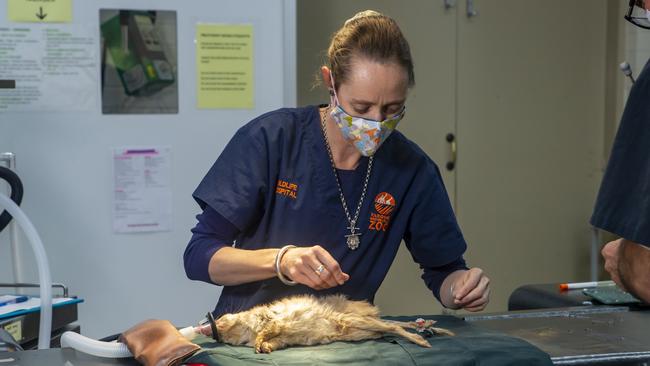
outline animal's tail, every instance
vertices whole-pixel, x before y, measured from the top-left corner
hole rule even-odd
[[[361,317],[355,320],[352,326],[356,328],[372,332],[376,332],[382,334],[390,334],[399,336],[405,338],[410,341],[423,347],[431,348],[431,344],[418,334],[411,333],[405,330],[402,326],[382,320],[371,317]]]

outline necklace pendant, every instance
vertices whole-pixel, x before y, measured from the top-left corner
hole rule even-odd
[[[360,242],[359,235],[357,234],[346,235],[347,239],[347,244],[350,250],[356,250],[359,246]]]

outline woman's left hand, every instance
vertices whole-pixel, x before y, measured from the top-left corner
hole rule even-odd
[[[454,303],[457,307],[469,311],[474,312],[483,310],[489,302],[489,296],[490,290],[489,285],[490,281],[481,268],[471,268],[458,276],[454,281],[451,293],[453,297]]]

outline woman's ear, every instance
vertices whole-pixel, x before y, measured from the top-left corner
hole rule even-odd
[[[329,90],[330,91],[330,95],[333,95],[333,88],[331,75],[331,71],[327,66],[323,66],[321,67],[321,71],[322,79],[324,84]]]

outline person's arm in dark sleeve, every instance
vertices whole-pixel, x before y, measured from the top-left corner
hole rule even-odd
[[[266,197],[272,193],[274,181],[271,177],[279,159],[273,148],[274,137],[269,135],[262,121],[256,120],[239,129],[226,146],[193,193],[193,197],[204,211],[208,206],[236,228],[238,234],[252,231],[263,216]],[[276,276],[274,261],[282,243],[276,244],[277,248],[251,250],[232,246],[233,236],[213,235],[219,226],[215,227],[211,224],[197,228],[197,242],[192,244],[199,249],[188,254],[192,275],[227,287],[266,279]],[[197,261],[195,274],[193,260]]]
[[[444,307],[455,308],[453,298],[449,294],[449,289],[441,296],[444,281],[458,276],[454,272],[467,270],[463,256],[466,248],[466,244],[456,220],[438,169],[433,162],[428,162],[420,171],[420,175],[412,187],[417,194],[412,195],[418,199],[414,206],[404,237],[404,241],[414,260],[423,271],[422,278],[427,286]],[[447,281],[446,286],[451,286],[452,281]]]
[[[468,270],[465,261],[461,256],[454,261],[445,265],[437,267],[428,267],[420,266],[423,270],[422,278],[427,286],[432,292],[435,297],[445,306],[446,306],[441,297],[441,291],[444,290],[450,294],[450,290],[449,286],[443,289],[442,286],[446,278],[451,274],[459,270]]]
[[[184,253],[184,263],[186,274],[188,278],[214,284],[228,286],[251,282],[276,276],[274,260],[279,248],[260,249],[252,251],[232,247],[235,238],[239,235],[240,231],[235,225],[210,206],[206,205],[203,213],[196,217],[199,221],[194,229],[192,229],[193,235]]]
[[[211,278],[209,272],[209,267],[210,261],[215,253],[221,248],[232,245],[239,232],[236,226],[235,226],[210,206],[206,206],[203,212],[197,216],[198,224],[191,230],[193,234],[184,252],[184,265],[186,274],[189,279],[203,281],[208,283],[217,284]]]
[[[444,307],[456,309],[461,308],[470,311],[478,311],[483,310],[489,300],[489,279],[480,268],[452,268],[456,265],[461,266],[465,262],[460,262],[444,270],[438,269],[460,260],[466,248],[466,244],[458,225],[439,171],[437,166],[428,159],[428,163],[419,170],[423,173],[411,187],[417,193],[412,196],[417,198],[404,237],[404,241],[414,260],[424,269],[437,269],[446,273],[435,276],[429,274],[431,282],[430,288]],[[439,279],[443,278],[441,285],[436,283]],[[423,276],[425,283],[428,279]]]

